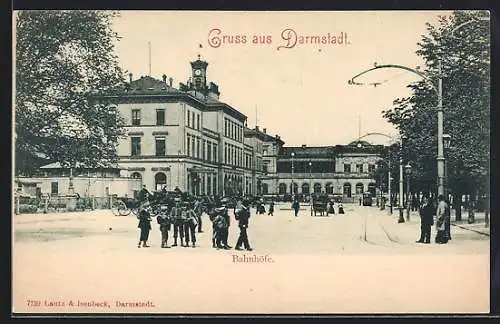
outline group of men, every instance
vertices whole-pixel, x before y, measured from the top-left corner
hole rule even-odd
[[[202,215],[206,212],[212,223],[212,247],[218,249],[231,249],[228,240],[230,223],[230,209],[231,209],[240,229],[240,234],[235,249],[240,251],[242,246],[247,250],[252,251],[248,240],[247,231],[250,214],[249,202],[241,198],[237,198],[234,207],[229,209],[229,202],[227,198],[219,199],[211,197],[194,197],[181,192],[177,187],[172,195],[163,190],[153,195],[144,186],[139,195],[138,227],[141,231],[138,247],[150,247],[147,243],[151,226],[152,216],[156,218],[161,234],[161,248],[171,248],[168,244],[169,231],[173,228],[173,242],[172,247],[180,246],[185,247],[196,247],[196,233],[203,233],[202,226]]]

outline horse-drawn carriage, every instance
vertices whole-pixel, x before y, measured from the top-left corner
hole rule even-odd
[[[314,217],[315,215],[316,217],[319,212],[320,216],[324,216],[324,215],[328,216],[328,206],[329,200],[327,195],[313,195],[312,198],[312,203],[311,216],[314,212]]]

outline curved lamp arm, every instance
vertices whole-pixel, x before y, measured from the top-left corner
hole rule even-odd
[[[360,77],[360,76],[377,69],[388,68],[393,68],[407,70],[405,71],[411,72],[418,75],[424,79],[433,89],[438,95],[438,90],[433,82],[428,76],[421,72],[415,69],[410,68],[405,66],[392,64],[381,65],[377,65],[375,62],[375,67],[372,68],[362,72],[356,75],[349,80],[348,79],[348,84],[353,85],[366,85],[363,83],[357,82],[353,79]]]

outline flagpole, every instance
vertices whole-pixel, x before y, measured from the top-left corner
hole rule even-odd
[[[149,54],[149,74],[147,75],[151,76],[151,43],[149,40],[148,44]]]

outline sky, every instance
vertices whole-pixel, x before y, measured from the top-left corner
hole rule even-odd
[[[161,80],[163,74],[173,78],[175,88],[181,82],[185,83],[191,75],[190,61],[196,60],[198,54],[208,63],[207,80],[219,85],[220,99],[248,116],[248,127],[266,128],[268,134],[279,134],[287,146],[318,146],[346,144],[367,133],[382,133],[391,136],[397,135],[395,128],[383,118],[382,111],[391,108],[394,99],[409,96],[407,85],[420,79],[417,75],[397,69],[381,69],[366,74],[355,80],[364,83],[387,81],[376,87],[348,85],[347,80],[377,64],[398,64],[413,68],[425,65],[415,52],[423,35],[427,34],[426,23],[437,24],[438,15],[451,15],[450,11],[351,11],[329,12],[256,12],[180,11],[122,11],[120,17],[114,19],[113,28],[122,39],[114,47],[122,68],[133,74],[134,79],[151,72],[151,76]],[[375,144],[385,144],[390,141],[385,135],[374,135],[363,138]],[[323,36],[331,43],[313,44],[306,36]],[[253,44],[254,36],[265,43]],[[237,35],[241,42],[245,35],[246,42],[236,43]]]

